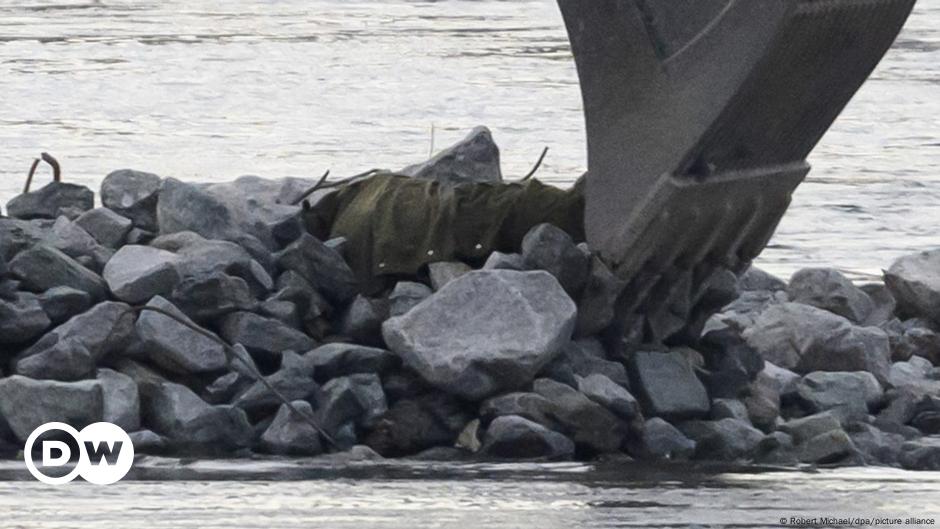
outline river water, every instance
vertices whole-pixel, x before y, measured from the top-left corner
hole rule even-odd
[[[330,168],[337,177],[377,166],[396,169],[427,157],[434,127],[435,146],[445,146],[479,123],[490,126],[502,148],[506,176],[524,175],[545,145],[552,149],[539,177],[560,184],[569,183],[586,169],[579,88],[560,16],[553,0],[476,1],[298,0],[0,0],[0,203],[18,193],[31,160],[44,149],[61,159],[67,180],[96,187],[109,170],[131,167],[189,180],[225,181],[243,174],[317,176]],[[796,195],[793,206],[760,264],[782,275],[809,265],[833,265],[847,270],[876,273],[904,253],[940,245],[936,227],[940,207],[940,0],[922,0],[894,49],[813,155],[814,173]]]

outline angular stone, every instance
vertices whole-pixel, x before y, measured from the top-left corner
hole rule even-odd
[[[75,224],[83,229],[89,234],[100,244],[109,248],[117,248],[121,246],[126,236],[133,226],[131,219],[120,215],[105,207],[93,209],[83,214],[75,220]]]
[[[389,296],[389,307],[390,317],[395,317],[403,315],[433,294],[431,288],[421,283],[402,281],[397,283],[393,291]]]
[[[638,456],[649,459],[686,460],[692,457],[696,449],[696,443],[663,419],[657,417],[646,420],[639,437],[639,444],[634,451]]]
[[[596,374],[578,379],[578,390],[586,396],[609,410],[622,419],[631,420],[641,414],[639,404],[631,393],[602,374]]]
[[[329,300],[335,304],[342,305],[352,300],[358,293],[358,284],[354,274],[341,255],[309,234],[304,234],[296,241],[283,250],[277,257],[278,266],[283,269],[297,272]]]
[[[8,425],[18,440],[24,442],[37,427],[50,422],[62,422],[70,425],[79,430],[89,424],[102,421],[103,415],[103,401],[101,384],[96,381],[65,382],[36,380],[17,375],[0,380],[0,416]]]
[[[428,161],[402,169],[400,173],[417,178],[451,184],[485,182],[502,182],[499,149],[493,140],[490,130],[485,127],[476,127],[464,139],[439,153]]]
[[[343,312],[339,320],[338,329],[339,334],[361,344],[382,346],[382,324],[388,317],[388,307],[380,300],[374,300],[358,295]]]
[[[182,278],[203,277],[216,273],[222,273],[243,279],[249,286],[256,297],[265,297],[274,287],[273,279],[260,263],[253,258],[244,248],[232,242],[215,240],[206,240],[194,234],[186,234],[187,237],[171,242],[162,237],[153,242],[152,246],[176,252],[180,258],[178,268]]]
[[[787,283],[781,279],[755,266],[752,266],[739,278],[738,285],[741,291],[782,291],[787,289]]]
[[[21,219],[35,219],[40,218],[55,219],[63,215],[73,218],[94,207],[94,193],[86,187],[69,183],[51,182],[40,189],[29,193],[18,195],[6,204],[7,214],[11,217]]]
[[[281,455],[304,456],[315,456],[323,452],[323,448],[318,431],[306,420],[302,417],[298,417],[286,404],[282,404],[272,423],[265,431],[261,438],[262,448],[271,453]],[[313,409],[307,401],[297,400],[291,404],[307,417],[314,417]]]
[[[564,373],[570,372],[572,375],[569,381],[565,375],[565,380],[558,380],[577,387],[577,382],[573,375],[585,377],[595,374],[601,374],[607,377],[617,384],[627,388],[631,386],[625,366],[619,362],[608,360],[604,346],[599,340],[589,338],[569,342],[564,348],[561,354],[545,368],[547,372]]]
[[[699,459],[727,461],[750,458],[755,454],[764,436],[762,432],[754,428],[749,423],[730,418],[713,421],[690,421],[681,424],[679,428],[686,436],[696,442],[695,457]]]
[[[718,420],[730,418],[746,423],[750,423],[748,408],[746,404],[740,400],[734,399],[721,398],[713,401],[710,415],[713,420]]]
[[[7,301],[0,298],[0,344],[24,344],[42,334],[53,323],[43,309],[38,298],[31,294],[18,292],[13,300]]]
[[[522,255],[517,253],[509,254],[496,251],[492,253],[485,262],[482,268],[484,270],[494,270],[501,269],[521,271],[526,270],[526,266]]]
[[[319,387],[313,379],[314,369],[310,361],[289,351],[284,353],[281,368],[273,374],[265,377],[267,385],[259,380],[254,382],[234,399],[233,404],[244,409],[252,416],[263,416],[268,413],[272,413],[283,403],[267,386],[272,386],[289,401],[300,400],[306,400],[315,395]]]
[[[155,296],[168,296],[181,279],[178,269],[179,257],[170,252],[146,246],[127,245],[118,250],[105,266],[103,276],[114,296],[123,301],[133,304],[145,303]]]
[[[43,238],[43,244],[52,247],[77,260],[90,259],[97,265],[106,262],[111,255],[111,251],[101,246],[90,234],[73,222],[63,216],[58,218]],[[94,270],[100,270],[99,266]]]
[[[862,455],[867,464],[897,466],[899,458],[905,439],[902,435],[884,432],[873,426],[863,423],[854,423],[847,432],[853,444]]]
[[[228,275],[218,271],[214,271],[207,274],[187,277],[174,286],[171,295],[172,302],[186,315],[198,321],[208,321],[238,311],[246,311],[254,309],[257,304],[247,283],[241,278]]]
[[[140,427],[140,399],[137,384],[128,376],[110,369],[103,368],[98,370],[97,379],[102,388],[103,400],[103,420],[115,424],[128,432],[137,431]]]
[[[781,397],[796,394],[798,384],[801,378],[798,374],[788,369],[782,368],[770,362],[765,362],[765,367],[761,374],[769,379],[774,387]]]
[[[438,291],[452,281],[474,270],[468,265],[462,262],[436,262],[428,265],[428,272],[431,286],[434,291]]]
[[[827,411],[802,418],[791,420],[779,426],[780,430],[790,435],[798,445],[817,436],[835,430],[841,430],[842,428],[840,421],[833,413]]]
[[[19,356],[23,358],[40,355],[59,347],[59,353],[80,349],[89,354],[88,363],[92,366],[109,354],[121,350],[128,344],[134,329],[134,315],[127,304],[113,302],[103,302],[84,313],[74,317],[49,332]]]
[[[393,353],[387,350],[351,344],[339,343],[331,343],[316,348],[304,355],[314,366],[316,377],[320,380],[328,380],[339,377],[360,373],[371,373],[382,374],[397,367],[400,363],[400,359]]]
[[[532,390],[554,404],[554,415],[563,429],[562,432],[569,436],[576,444],[596,453],[609,453],[618,452],[622,446],[627,433],[627,425],[606,409],[571,387],[549,379],[539,379],[534,382]]]
[[[599,333],[609,327],[615,316],[615,306],[620,294],[625,287],[625,283],[614,275],[604,263],[598,257],[592,257],[588,276],[578,304],[578,316],[575,334],[582,337],[592,336]]]
[[[834,463],[851,455],[857,451],[855,447],[847,433],[840,429],[830,431],[819,435],[808,440],[801,445],[799,456],[800,460],[805,463],[812,463],[823,464]]]
[[[80,343],[72,340],[60,340],[47,347],[43,347],[38,351],[19,356],[15,362],[13,368],[14,373],[35,379],[47,379],[63,381],[75,381],[87,378],[95,371],[95,362],[87,348]]]
[[[518,416],[503,416],[495,419],[487,428],[482,447],[482,453],[491,457],[507,459],[542,459],[555,460],[571,458],[574,454],[575,444],[570,439],[539,424]]]
[[[881,402],[883,395],[883,389],[876,379],[870,373],[862,372],[815,372],[807,375],[798,383],[797,390],[799,397],[812,411],[819,412],[834,409],[844,408],[862,416],[867,415],[869,409],[876,407]]]
[[[228,363],[224,347],[218,343],[186,326],[162,314],[150,311],[143,311],[137,321],[136,328],[138,335],[150,352],[152,360],[165,369],[182,374],[219,371],[225,368]],[[164,298],[156,296],[146,305],[166,311],[194,326],[197,326],[178,309]]]
[[[873,302],[866,293],[856,286],[838,270],[827,268],[808,268],[799,271],[792,276],[787,292],[792,302],[808,304],[844,317],[855,323],[862,323],[869,317],[874,307]]]
[[[322,386],[318,399],[319,404],[318,415],[321,425],[329,432],[334,433],[342,426],[348,423],[352,423],[358,427],[371,428],[388,410],[386,398],[379,377],[374,374],[356,374],[331,380]]]
[[[889,368],[890,348],[888,337],[882,330],[874,327],[858,327],[841,317],[811,306],[793,303],[770,306],[758,319],[754,326],[745,331],[744,336],[748,343],[762,354],[764,359],[779,366],[802,373],[814,371],[869,371],[882,382],[887,381]]]
[[[576,307],[554,278],[544,272],[519,272],[502,270],[472,272],[456,280],[405,315],[387,320],[383,326],[383,335],[390,349],[399,355],[406,365],[418,372],[426,381],[444,391],[476,401],[499,392],[514,389],[525,384],[560,351],[570,338],[575,323]]]
[[[55,287],[46,291],[39,295],[38,300],[43,310],[54,324],[58,324],[86,311],[91,307],[93,302],[91,297],[88,293],[69,287]]]
[[[55,287],[66,286],[88,293],[95,300],[105,299],[107,292],[107,286],[104,280],[99,276],[60,251],[46,245],[37,245],[30,249],[19,253],[9,264],[10,271],[22,281],[22,285],[27,289],[37,292],[45,291]]]
[[[149,173],[125,169],[112,172],[103,180],[100,192],[102,204],[106,207],[123,216],[132,220],[134,225],[142,229],[150,231],[157,231],[156,210],[161,180],[159,176]]]
[[[885,274],[885,283],[897,301],[899,312],[908,317],[924,317],[940,323],[940,250],[935,250],[905,256],[898,259]]]
[[[218,378],[206,387],[202,395],[203,400],[211,404],[222,404],[230,402],[237,394],[247,389],[254,382],[251,378],[240,373],[233,371]]]
[[[651,415],[674,419],[683,418],[706,417],[710,409],[710,402],[705,387],[698,378],[687,360],[679,353],[638,352],[632,357],[631,375],[633,379],[633,388],[637,390],[644,405],[644,410]]]
[[[221,335],[227,342],[241,344],[251,353],[268,358],[279,358],[284,351],[306,351],[316,346],[316,342],[310,337],[278,320],[247,312],[235,312],[225,317],[220,328]]]
[[[144,393],[142,401],[144,422],[156,432],[165,436],[181,451],[187,452],[215,454],[228,452],[249,446],[253,437],[252,428],[243,410],[230,406],[211,406],[185,386],[169,382],[164,382],[154,386]]]
[[[556,278],[568,294],[575,299],[579,298],[590,272],[591,258],[577,247],[571,236],[559,228],[550,224],[541,224],[532,228],[525,236],[522,243],[522,255],[527,268],[545,270]]]

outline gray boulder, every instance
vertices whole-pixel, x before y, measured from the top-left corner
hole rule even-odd
[[[180,258],[178,268],[183,278],[202,277],[217,273],[222,273],[243,279],[249,286],[256,297],[263,297],[274,288],[274,282],[267,270],[243,247],[233,242],[203,239],[196,234],[188,233],[178,233],[186,236],[174,241],[161,237],[153,242],[152,246],[175,252]]]
[[[548,377],[576,386],[577,382],[573,376],[586,377],[595,374],[602,374],[623,387],[630,388],[630,383],[626,369],[623,364],[607,359],[605,348],[599,340],[592,338],[586,338],[573,341],[566,344],[561,354],[552,361],[543,371]]]
[[[61,251],[68,256],[80,261],[84,264],[87,262],[92,263],[97,272],[111,256],[112,251],[102,246],[89,234],[75,223],[63,216],[57,219],[43,238],[43,244]]]
[[[549,379],[539,379],[534,382],[532,390],[554,404],[553,414],[562,428],[561,432],[568,435],[576,444],[596,453],[612,453],[620,451],[627,433],[627,425],[605,408],[569,386]]]
[[[105,302],[97,305],[87,312],[74,317],[49,332],[33,345],[20,354],[17,365],[22,374],[39,378],[60,378],[64,380],[83,378],[93,370],[95,364],[109,354],[122,350],[129,343],[134,327],[134,315],[127,304],[112,302]],[[47,363],[50,370],[46,375],[42,375],[41,370]]]
[[[899,311],[904,315],[910,317],[924,317],[940,323],[940,250],[932,250],[899,258],[884,275],[885,283],[897,301]]]
[[[499,149],[493,140],[490,130],[485,127],[478,127],[473,129],[467,137],[436,155],[428,161],[402,169],[401,174],[423,179],[453,184],[483,182],[502,182]]]
[[[433,294],[431,288],[421,283],[402,281],[397,283],[394,289],[389,296],[389,310],[391,318],[403,315]]]
[[[586,396],[609,410],[622,419],[630,420],[641,415],[639,404],[631,393],[602,374],[594,374],[589,376],[578,378],[578,390]]]
[[[866,293],[856,286],[840,272],[834,269],[824,268],[808,268],[796,272],[791,278],[787,292],[792,302],[808,304],[844,317],[855,323],[863,323],[870,315],[874,307],[873,302]]]
[[[289,401],[300,400],[306,400],[315,395],[319,387],[314,380],[314,367],[308,359],[288,351],[283,354],[281,368],[273,374],[265,377],[267,384],[260,381],[255,381],[235,398],[232,403],[240,408],[244,409],[253,417],[260,417],[273,412],[283,403],[267,386],[272,386]]]
[[[522,256],[527,268],[545,270],[554,276],[569,295],[576,299],[579,298],[589,275],[591,264],[591,258],[587,254],[577,247],[571,236],[559,228],[550,224],[541,224],[532,228],[525,236],[522,243]]]
[[[902,451],[899,457],[899,461],[902,467],[908,470],[940,471],[940,441],[934,438],[905,443],[902,447]]]
[[[741,291],[761,291],[768,292],[783,291],[787,289],[787,283],[781,279],[755,266],[751,266],[738,280],[738,286]]]
[[[388,409],[386,398],[379,377],[374,374],[366,374],[362,373],[334,379],[322,386],[318,399],[319,404],[318,415],[321,424],[327,431],[335,434],[343,426],[351,422],[357,427],[372,428]]]
[[[670,419],[704,417],[710,412],[710,402],[705,387],[696,375],[688,360],[680,353],[637,352],[632,358],[631,373],[633,380],[633,388],[637,391],[647,413]]]
[[[307,351],[318,345],[312,338],[280,321],[249,312],[235,312],[225,317],[219,330],[223,338],[230,343],[237,343],[243,345],[249,352],[262,357],[273,359],[279,358],[284,351]]]
[[[254,436],[251,426],[243,410],[230,406],[211,406],[188,388],[179,384],[168,382],[163,382],[152,387],[143,394],[142,405],[144,423],[149,426],[156,432],[167,437],[178,450],[185,452],[217,454],[249,447]]]
[[[556,405],[545,397],[536,393],[515,392],[490,398],[481,403],[479,415],[484,423],[490,422],[498,417],[509,416],[519,416],[552,429],[559,430],[564,427],[557,417]]]
[[[318,431],[306,420],[302,417],[298,417],[286,404],[282,404],[276,416],[261,438],[262,447],[268,452],[280,455],[303,456],[314,456],[323,453],[323,448]],[[308,417],[314,417],[313,409],[309,403],[301,400],[291,402],[293,406]]]
[[[277,257],[277,264],[281,269],[294,271],[309,282],[318,291],[335,304],[344,305],[353,299],[358,293],[358,284],[353,272],[340,254],[309,234],[304,234],[296,241],[283,250]]]
[[[764,437],[763,433],[745,422],[730,418],[713,421],[689,421],[681,424],[679,428],[686,436],[696,442],[695,457],[701,459],[727,461],[750,458],[754,455]]]
[[[777,392],[782,397],[795,394],[801,377],[800,375],[788,369],[780,367],[768,361],[764,363],[765,367],[761,374],[768,380]]]
[[[859,327],[852,324],[847,319],[808,305],[793,303],[770,306],[744,334],[747,343],[761,354],[764,359],[777,365],[801,373],[816,371],[867,371],[872,373],[881,381],[886,381],[889,369],[890,343],[886,332],[874,327]]]
[[[527,269],[522,255],[517,253],[509,254],[496,251],[492,253],[483,265],[482,269],[487,270],[505,269],[510,270],[523,271]]]
[[[694,455],[697,443],[687,437],[679,430],[661,418],[656,417],[647,420],[644,424],[642,430],[639,434],[638,444],[633,451],[637,456],[649,459],[661,460],[665,459],[672,460],[687,460]]]
[[[82,213],[94,207],[94,193],[86,187],[74,184],[58,182],[52,182],[38,190],[19,195],[8,202],[6,206],[7,214],[11,217],[21,219],[55,219],[62,215],[74,219]]]
[[[797,444],[802,443],[822,434],[836,430],[842,430],[841,423],[836,415],[828,411],[797,419],[793,419],[779,426],[780,430],[790,435]]]
[[[516,388],[525,384],[558,353],[570,338],[575,323],[576,307],[554,278],[545,272],[519,272],[502,270],[472,272],[454,281],[406,314],[386,321],[383,326],[383,335],[390,349],[399,355],[406,365],[418,372],[426,381],[444,391],[472,400],[479,400],[499,392]]]
[[[46,312],[42,308],[40,301],[36,296],[28,293],[18,292],[12,300],[0,299],[0,344],[24,344],[42,334],[52,323]]]
[[[59,340],[49,346],[27,356],[22,355],[18,357],[13,366],[14,373],[36,379],[48,379],[64,381],[75,381],[87,378],[95,371],[95,362],[90,352],[82,344],[75,341]]]
[[[96,381],[64,382],[44,380],[34,380],[17,374],[0,380],[0,416],[8,425],[18,440],[24,442],[35,428],[49,422],[62,422],[79,429],[103,419],[103,398],[101,384]]]
[[[75,220],[75,224],[80,227],[93,237],[100,244],[109,248],[117,248],[121,246],[134,223],[128,218],[120,215],[105,207],[93,209],[84,213]]]
[[[103,420],[117,425],[129,433],[140,429],[140,399],[137,385],[131,377],[110,369],[103,368],[98,370],[97,379],[101,386],[103,398]]]
[[[452,281],[474,270],[468,265],[462,262],[436,262],[428,265],[428,273],[431,286],[434,291],[438,291]]]
[[[482,447],[482,453],[491,457],[507,459],[546,459],[550,460],[569,459],[574,455],[575,445],[570,439],[539,424],[518,416],[505,416],[496,418],[487,428]]]
[[[150,311],[143,311],[137,321],[136,328],[139,337],[151,354],[151,359],[160,366],[170,371],[183,374],[212,372],[224,369],[228,363],[224,347],[220,344],[184,325],[162,314]],[[197,325],[171,303],[162,297],[156,296],[146,306],[164,310],[190,324]]]
[[[86,311],[92,306],[93,301],[91,297],[88,293],[69,287],[64,286],[50,289],[44,292],[38,296],[38,300],[43,310],[54,324],[58,324]]]
[[[804,442],[800,447],[798,458],[805,463],[828,464],[837,462],[857,452],[856,448],[847,433],[840,429],[823,433]]]
[[[710,415],[713,420],[718,420],[731,418],[748,424],[751,422],[748,407],[743,401],[735,399],[722,398],[720,399],[715,399],[712,404]]]
[[[862,455],[866,464],[877,465],[897,466],[905,439],[902,435],[882,431],[871,425],[863,423],[854,423],[847,432],[853,444]]]
[[[22,281],[22,285],[25,289],[37,292],[45,291],[55,287],[66,286],[88,293],[95,300],[105,299],[107,292],[107,285],[101,277],[57,249],[41,244],[20,253],[9,263],[10,271]]]
[[[940,380],[929,378],[934,368],[933,364],[927,359],[914,355],[909,361],[892,363],[889,378],[891,386],[909,391],[917,395],[940,395]]]
[[[158,230],[156,212],[161,182],[161,178],[154,174],[126,169],[112,172],[103,180],[100,192],[102,204],[107,208],[123,216],[132,220],[134,226],[152,232]]]
[[[146,246],[129,245],[120,248],[104,267],[103,276],[115,297],[128,303],[135,304],[143,303],[156,296],[168,296],[181,279],[178,269],[179,257],[170,252]]]
[[[198,321],[208,321],[238,311],[246,311],[254,309],[257,303],[247,282],[242,278],[229,275],[219,271],[214,271],[206,274],[187,277],[174,286],[171,295],[172,302],[185,314]]]
[[[815,372],[807,375],[800,381],[797,387],[797,393],[801,400],[814,412],[820,412],[828,410],[844,410],[852,416],[866,416],[869,409],[875,408],[882,400],[884,392],[877,379],[868,372]]]
[[[393,353],[387,350],[351,344],[339,343],[331,343],[316,348],[304,355],[314,367],[316,376],[319,380],[328,380],[339,377],[360,373],[371,373],[382,374],[400,365],[400,359]]]
[[[388,306],[384,304],[384,300],[375,300],[359,295],[345,309],[340,316],[337,328],[338,334],[349,338],[358,343],[378,346],[382,346],[381,325],[388,317]]]

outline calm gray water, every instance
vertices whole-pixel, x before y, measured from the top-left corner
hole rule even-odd
[[[940,473],[912,473],[880,469],[761,472],[682,467],[615,465],[595,467],[577,464],[531,465],[459,465],[415,463],[358,466],[334,469],[303,461],[283,463],[200,462],[181,466],[176,461],[148,462],[138,478],[151,481],[126,481],[103,488],[78,482],[63,487],[51,487],[32,482],[0,482],[0,510],[5,528],[90,528],[119,527],[124,529],[241,528],[418,528],[459,527],[568,529],[579,528],[613,528],[726,527],[781,527],[781,517],[877,517],[934,519],[934,525],[900,525],[904,527],[936,527],[940,520]],[[183,481],[162,481],[167,474]],[[230,480],[233,475],[246,480]]]
[[[329,168],[338,177],[376,166],[394,169],[427,157],[433,123],[438,147],[453,141],[477,123],[490,125],[503,149],[506,175],[523,175],[546,144],[553,150],[539,176],[556,183],[568,183],[585,169],[580,96],[561,20],[553,0],[476,1],[304,0],[0,0],[0,203],[19,191],[31,159],[43,149],[60,157],[69,180],[94,186],[113,168],[132,167],[190,180],[228,180],[243,174],[314,176]],[[936,228],[940,207],[940,0],[922,0],[896,47],[813,155],[814,170],[761,263],[784,276],[805,265],[830,264],[849,270],[876,272],[906,252],[940,245]]]

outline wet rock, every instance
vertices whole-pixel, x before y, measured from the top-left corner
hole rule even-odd
[[[936,322],[940,322],[940,249],[906,256],[897,259],[885,274],[885,283],[897,301],[899,312],[903,315],[910,317],[926,317]]]
[[[234,277],[218,271],[214,271],[207,274],[188,277],[177,283],[172,289],[171,298],[173,302],[183,313],[197,321],[208,321],[234,312],[251,310],[258,304],[253,297],[249,286],[241,277]]]
[[[672,419],[702,417],[706,416],[710,410],[710,402],[705,388],[684,356],[678,353],[637,352],[632,359],[631,372],[633,386],[644,405],[644,409],[648,414]]]
[[[745,422],[730,418],[713,421],[689,421],[681,424],[679,428],[684,435],[696,442],[695,457],[699,459],[729,461],[748,458],[754,455],[764,436],[762,432]]]
[[[811,305],[844,317],[855,323],[862,323],[869,317],[874,307],[873,303],[867,294],[857,287],[838,270],[826,268],[808,268],[799,271],[792,276],[787,292],[791,301]]]
[[[69,287],[64,286],[62,287],[55,287],[44,292],[38,296],[38,300],[43,310],[54,324],[58,324],[86,311],[92,306],[93,301],[90,295],[86,292]]]
[[[482,447],[482,453],[491,457],[510,459],[547,459],[552,460],[567,459],[573,456],[576,445],[569,439],[563,435],[548,429],[541,425],[519,416],[504,416],[496,418],[487,428]]]
[[[277,257],[278,267],[296,272],[313,286],[330,301],[338,305],[344,305],[353,299],[358,293],[358,284],[352,271],[341,255],[309,234],[304,234],[296,241],[283,250]]]
[[[288,400],[307,400],[314,396],[319,387],[314,380],[314,368],[308,360],[294,353],[288,351],[283,354],[281,369],[271,375],[264,377],[268,384],[272,386]],[[282,402],[271,392],[267,385],[259,380],[254,382],[234,399],[233,404],[245,410],[253,417],[264,416],[274,412]]]
[[[30,368],[22,367],[36,375],[40,374],[31,370],[41,366],[44,360],[56,362],[76,362],[67,370],[64,365],[56,367],[49,365],[50,370],[61,368],[72,375],[63,375],[60,371],[59,376],[76,379],[86,375],[95,364],[109,354],[121,350],[128,344],[134,328],[134,315],[127,304],[113,302],[104,302],[97,305],[87,312],[74,317],[48,333],[20,355],[20,362],[33,356],[40,357],[29,362]]]
[[[847,409],[854,415],[866,416],[870,408],[874,408],[881,402],[884,390],[872,374],[864,372],[815,372],[807,375],[798,383],[797,391],[800,398],[811,411],[818,412],[836,409]]]
[[[184,452],[215,454],[228,452],[250,446],[253,436],[252,428],[244,411],[232,406],[211,406],[184,385],[168,382],[164,382],[154,386],[143,394],[142,407],[144,423],[158,433],[167,437],[172,445]]]
[[[526,270],[526,266],[522,255],[517,253],[509,254],[498,252],[493,252],[488,258],[481,269],[488,270],[496,270],[501,269],[521,271]]]
[[[340,335],[350,338],[357,343],[379,346],[383,345],[381,331],[382,324],[388,317],[388,307],[379,300],[374,300],[358,295],[343,312],[339,320],[338,329]]]
[[[748,408],[742,400],[722,398],[713,400],[710,416],[714,420],[729,419],[734,419],[746,423],[750,423]]]
[[[0,416],[8,425],[18,440],[24,442],[34,429],[48,422],[63,422],[79,429],[89,424],[102,421],[103,415],[103,401],[101,385],[98,381],[63,382],[46,380],[34,380],[17,374],[0,380]]]
[[[13,368],[14,373],[36,379],[47,379],[63,381],[75,381],[87,378],[94,372],[95,362],[90,353],[82,344],[75,341],[57,341],[49,347],[43,347],[40,351],[26,355],[21,355],[15,362]]]
[[[579,249],[569,234],[550,224],[540,224],[529,231],[524,238],[522,244],[522,256],[527,268],[545,270],[554,276],[569,295],[575,299],[579,298],[590,272],[591,258]]]
[[[658,417],[648,419],[639,435],[638,445],[634,451],[639,458],[654,459],[686,460],[692,457],[696,449],[696,443],[666,421]]]
[[[164,315],[150,311],[143,311],[137,321],[136,328],[138,335],[150,352],[153,361],[167,370],[182,374],[220,371],[226,367],[227,359],[224,347],[211,339]],[[177,308],[164,298],[157,296],[146,305],[166,311],[194,326],[197,326]]]
[[[805,463],[828,464],[837,462],[851,455],[857,451],[850,437],[842,429],[830,431],[819,435],[805,441],[799,448],[799,460]]]
[[[179,256],[166,251],[146,246],[127,245],[117,251],[104,267],[103,277],[116,298],[131,304],[138,304],[146,302],[155,296],[168,296],[181,279],[178,269]]]
[[[471,267],[461,262],[436,262],[428,265],[428,273],[432,289],[436,292],[452,281],[472,271]]]
[[[133,221],[134,226],[152,232],[157,230],[156,210],[161,180],[159,176],[149,173],[125,169],[112,172],[103,180],[100,192],[102,204],[107,208]]]
[[[35,295],[18,292],[13,300],[6,300],[0,299],[0,344],[24,344],[42,334],[52,323]]]
[[[606,408],[624,420],[631,420],[641,414],[638,401],[628,391],[605,376],[600,374],[595,374],[578,379],[578,390],[590,399]]]
[[[303,456],[313,456],[322,453],[323,449],[318,431],[306,420],[302,417],[298,417],[286,404],[282,404],[272,423],[265,431],[261,438],[262,447],[268,452],[280,455]],[[314,417],[313,409],[307,401],[297,400],[291,404],[307,417]]]
[[[97,300],[104,299],[107,294],[107,286],[104,280],[99,276],[60,251],[46,245],[39,245],[19,253],[9,264],[10,271],[22,281],[22,285],[25,289],[37,292],[41,292],[60,286],[67,286],[88,293],[92,298]]]
[[[499,149],[493,140],[490,130],[485,127],[478,127],[473,129],[467,137],[436,155],[428,161],[402,169],[400,173],[417,178],[451,184],[481,182],[502,182]]]
[[[220,327],[220,333],[227,342],[242,344],[249,352],[262,358],[273,359],[279,358],[284,351],[306,351],[316,346],[316,342],[310,337],[278,320],[247,312],[235,312],[225,317]]]
[[[532,390],[554,404],[553,414],[562,428],[562,433],[567,434],[580,447],[594,453],[608,453],[620,451],[627,432],[627,425],[606,409],[571,387],[549,379],[539,379],[534,382]]]
[[[420,283],[406,281],[402,281],[397,283],[393,291],[389,296],[389,307],[390,317],[397,317],[405,314],[424,300],[431,296],[434,292],[427,286]]]
[[[323,385],[317,399],[319,403],[318,416],[321,424],[330,434],[335,434],[339,428],[346,424],[351,423],[358,427],[371,428],[388,410],[386,398],[379,377],[374,374],[357,374],[334,379]]]
[[[128,376],[110,369],[103,368],[98,370],[97,379],[101,386],[103,398],[103,420],[115,424],[128,432],[137,431],[140,427],[140,402],[137,384]]]
[[[583,337],[595,335],[606,329],[614,320],[616,302],[625,285],[623,281],[616,277],[598,257],[592,257],[586,282],[578,304],[578,316],[575,334]]]
[[[869,371],[881,381],[887,381],[889,368],[890,346],[887,335],[879,328],[854,326],[846,319],[815,307],[794,303],[770,306],[744,334],[744,338],[768,361],[782,367],[804,373],[815,371]]]
[[[444,391],[476,401],[499,392],[514,389],[525,384],[558,353],[570,338],[575,323],[576,307],[554,278],[544,272],[476,271],[459,278],[406,314],[386,321],[383,327],[383,335],[390,349],[399,355],[407,366],[415,370],[428,382]]]
[[[94,207],[94,193],[86,187],[68,183],[52,182],[38,190],[19,195],[8,202],[6,206],[7,214],[11,217],[21,219],[55,219],[61,216],[65,216],[74,219],[82,213]]]
[[[84,230],[100,244],[109,248],[117,248],[121,246],[126,236],[133,226],[133,222],[129,218],[122,216],[107,208],[97,208],[86,212],[75,220],[75,224]]]
[[[365,443],[384,457],[397,457],[411,455],[436,446],[453,446],[457,437],[464,427],[472,418],[457,400],[447,395],[439,393],[433,393],[416,397],[403,399],[394,403],[365,438]]]
[[[791,420],[781,425],[779,429],[792,437],[797,444],[802,443],[822,434],[836,430],[842,430],[842,426],[838,418],[831,412],[828,411],[801,418]]]
[[[787,283],[781,279],[755,266],[752,266],[739,278],[738,285],[741,291],[765,291],[763,292],[783,291],[787,289]]]
[[[314,365],[316,377],[321,380],[328,380],[338,377],[361,373],[370,373],[383,374],[397,367],[400,363],[399,358],[393,353],[387,350],[351,344],[337,343],[321,345],[304,356]]]

